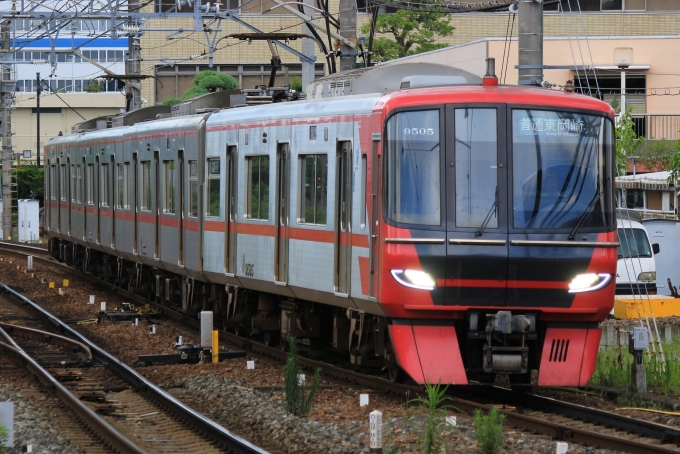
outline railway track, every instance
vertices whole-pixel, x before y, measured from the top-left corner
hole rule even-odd
[[[29,370],[38,377],[43,384],[54,390],[61,400],[70,408],[95,436],[103,440],[113,451],[134,453],[153,452],[205,452],[264,453],[268,452],[239,437],[188,407],[100,348],[72,328],[4,284],[0,283],[0,292],[40,315],[41,323],[46,321],[68,337],[59,336],[37,329],[27,331],[25,327],[5,325],[8,330],[21,333],[21,337],[29,339],[28,343],[18,344],[3,331],[0,345],[26,364]],[[66,347],[64,351],[54,348],[54,344]],[[46,339],[51,341],[49,345],[39,342]],[[98,413],[108,414],[103,419]],[[74,351],[78,352],[79,360],[74,355]],[[47,369],[56,371],[50,374]]]
[[[484,387],[482,393],[476,394],[474,385],[463,388],[451,388],[449,394],[451,404],[463,411],[470,413],[477,409],[487,411],[496,406],[505,414],[507,424],[521,430],[547,435],[558,440],[622,452],[639,453],[679,453],[680,430],[661,424],[632,418],[601,410],[568,403],[532,394],[522,394],[519,401],[517,394],[505,389]],[[380,377],[363,374],[301,356],[300,364],[309,369],[322,368],[324,375],[370,388],[403,396],[412,396],[423,392],[422,387],[393,383]],[[49,259],[35,258],[71,274],[109,287],[120,295],[139,304],[151,304],[163,310],[166,316],[199,329],[198,321],[186,317],[185,315],[126,291],[93,276],[84,274]],[[220,339],[242,347],[246,347],[255,353],[285,362],[287,354],[279,348],[268,346],[262,343],[221,330]],[[22,255],[15,246],[12,250],[3,249],[2,244],[0,251]]]

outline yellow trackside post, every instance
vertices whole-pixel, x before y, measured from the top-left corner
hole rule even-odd
[[[219,360],[219,353],[218,348],[219,338],[219,334],[218,330],[213,330],[212,333],[212,362],[216,364]]]

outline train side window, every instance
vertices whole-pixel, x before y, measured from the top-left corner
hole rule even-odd
[[[301,174],[300,217],[299,223],[321,225],[325,225],[327,217],[327,185],[328,163],[327,155],[300,155]]]
[[[151,211],[151,203],[152,199],[151,188],[151,161],[141,161],[141,171],[142,177],[141,198],[140,209],[146,211]]]
[[[81,205],[82,199],[82,170],[83,170],[81,165],[78,165],[76,169],[77,170],[76,181],[76,202]]]
[[[71,201],[72,203],[76,203],[77,194],[76,193],[76,178],[77,174],[76,173],[76,166],[75,164],[71,164],[71,189],[70,187]]]
[[[94,205],[94,164],[88,164],[86,170],[87,198],[87,205]]]
[[[56,189],[57,185],[56,180],[56,165],[51,165],[50,168],[50,199],[52,200],[56,200]]]
[[[361,183],[362,187],[360,193],[361,200],[360,203],[360,229],[365,231],[367,223],[367,168],[367,155],[361,155]]]
[[[245,211],[246,218],[260,220],[268,220],[269,208],[268,200],[269,194],[269,156],[251,156],[245,158],[246,164],[246,181],[248,185],[246,192]]]
[[[101,184],[100,197],[100,202],[102,207],[109,207],[109,190],[108,163],[102,163],[100,169],[100,180]]]
[[[124,205],[124,193],[125,189],[124,182],[123,164],[118,162],[117,166],[117,171],[116,180],[117,184],[116,199],[116,208],[122,209]]]
[[[188,215],[190,217],[198,217],[198,172],[197,161],[188,161],[189,173],[189,198],[190,196]]]
[[[60,179],[60,197],[61,201],[67,201],[67,194],[66,190],[67,184],[66,174],[67,168],[66,164],[62,164],[61,166]]]
[[[207,205],[207,216],[214,217],[219,217],[220,213],[220,192],[221,184],[220,159],[208,159],[208,168],[207,195],[206,199]]]
[[[129,170],[130,164],[126,162],[124,166],[123,183],[123,206],[126,210],[130,208],[129,192],[128,186],[129,180]]]
[[[175,214],[175,201],[176,181],[175,161],[173,160],[163,161],[164,175],[164,206],[163,211],[167,214]]]

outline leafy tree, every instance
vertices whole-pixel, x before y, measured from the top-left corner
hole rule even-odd
[[[635,160],[651,171],[659,171],[672,170],[674,157],[680,152],[680,140],[672,141],[666,139],[654,140],[647,141],[640,147]]]
[[[214,92],[218,89],[225,90],[239,88],[239,85],[235,78],[229,75],[218,73],[214,71],[206,70],[207,71],[202,71],[194,77],[193,82],[194,87],[200,87],[210,92]]]
[[[17,197],[20,199],[37,199],[42,201],[44,198],[44,171],[43,167],[38,167],[33,161],[22,161],[16,171],[17,193]]]
[[[615,131],[616,135],[616,166],[618,175],[626,175],[628,167],[628,163],[629,157],[637,153],[645,139],[641,136],[637,136],[633,128],[634,124],[631,117],[632,107],[629,107],[620,117],[616,125]]]
[[[292,76],[291,78],[290,85],[290,89],[292,89],[296,91],[297,92],[302,92],[303,87],[302,86],[302,81],[301,77],[297,76]]]
[[[387,14],[380,14],[377,19],[375,30],[376,35],[387,35],[388,37],[381,36],[374,40],[372,61],[385,61],[446,47],[448,44],[436,43],[437,38],[449,36],[453,33],[454,27],[449,24],[450,15],[446,13],[421,12],[408,10],[399,10],[395,13]],[[362,32],[366,34],[370,33],[370,23],[362,26]]]

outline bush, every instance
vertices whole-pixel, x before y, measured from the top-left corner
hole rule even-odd
[[[180,98],[176,97],[172,97],[170,98],[166,98],[162,103],[163,105],[168,106],[172,106],[177,104],[181,102],[183,100]]]
[[[182,100],[186,100],[200,96],[209,93],[209,91],[203,88],[199,87],[192,87],[192,88],[188,90],[183,94],[182,99]]]
[[[292,76],[291,79],[290,86],[289,88],[294,90],[297,92],[302,92],[303,90],[301,77],[297,76]]]
[[[500,451],[502,444],[503,431],[502,426],[505,417],[497,408],[493,408],[487,415],[483,415],[479,409],[474,412],[474,423],[476,432],[477,444],[480,451],[484,454],[494,454]]]
[[[238,82],[231,76],[225,74],[221,74],[214,71],[206,70],[207,71],[202,71],[194,77],[193,82],[194,87],[198,87],[206,90],[209,92],[214,92],[218,89],[225,90],[240,88]]]
[[[285,407],[288,412],[297,416],[303,416],[309,413],[312,402],[319,385],[321,369],[316,369],[312,383],[309,387],[304,384],[299,384],[298,375],[302,372],[299,366],[297,346],[295,337],[290,337],[289,342],[290,351],[286,362],[284,382],[285,390]]]
[[[4,425],[0,424],[0,454],[4,454],[6,453],[5,446],[9,439],[9,434],[7,429]]]

